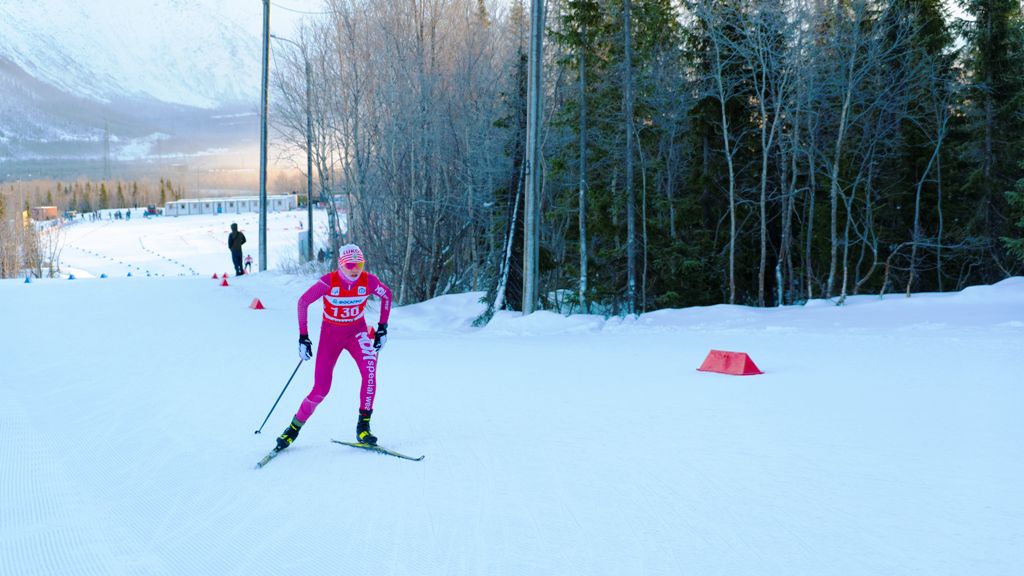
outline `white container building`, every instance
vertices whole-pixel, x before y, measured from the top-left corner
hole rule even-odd
[[[231,214],[253,212],[259,212],[259,197],[231,197],[227,198],[189,199],[170,202],[165,203],[164,216],[178,216],[206,214]],[[297,209],[297,196],[292,195],[267,196],[267,206],[268,212],[279,212]]]

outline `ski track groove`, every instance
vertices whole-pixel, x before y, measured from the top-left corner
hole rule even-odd
[[[4,512],[0,518],[0,558],[12,558],[9,574],[97,573],[99,566],[111,566],[105,573],[118,574],[126,573],[116,564],[108,539],[117,536],[119,532],[85,494],[54,445],[30,441],[44,432],[37,427],[38,420],[27,418],[28,413],[38,413],[18,400],[13,391],[4,392],[4,400],[0,405],[0,469],[7,471],[0,494]],[[94,526],[78,525],[74,520],[84,514],[93,519]],[[41,399],[46,395],[28,397]]]
[[[672,510],[673,506],[671,502],[667,502],[655,491],[644,485],[645,490],[639,490],[643,496],[645,501],[653,516],[667,533],[677,533],[666,520],[664,514],[664,510]],[[663,541],[659,539],[654,540],[662,551],[664,555],[671,559],[676,568],[677,573],[681,575],[683,571],[677,557],[672,549],[666,549]],[[639,462],[636,467],[642,469],[645,473],[645,478],[649,481],[661,482],[658,476],[651,471],[649,466]],[[648,492],[654,493],[660,500],[659,505],[655,506],[651,501],[651,496]]]
[[[644,573],[645,569],[645,552],[643,548],[643,542],[634,525],[632,515],[622,509],[621,505],[615,509],[615,514],[621,518],[620,523],[628,527],[631,534],[639,551],[640,574]],[[619,495],[618,502],[629,502],[635,505],[630,497],[620,487],[613,483],[608,479],[607,474],[597,473],[593,475],[614,492]]]
[[[570,516],[580,536],[583,540],[586,552],[584,558],[591,557],[591,546],[589,537],[570,506],[566,501],[563,494],[565,484],[561,482],[555,485],[554,492],[558,499],[560,507]],[[562,547],[561,550],[567,561],[575,574],[585,574],[588,572],[581,572],[578,563],[582,560],[569,556],[567,547]]]

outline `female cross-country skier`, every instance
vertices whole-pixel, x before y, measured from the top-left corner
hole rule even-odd
[[[363,270],[364,258],[359,246],[349,244],[340,249],[338,271],[323,276],[298,300],[299,344],[299,357],[307,362],[312,356],[312,341],[308,338],[307,319],[307,307],[319,298],[323,298],[324,312],[316,363],[313,389],[301,404],[290,425],[277,440],[277,451],[283,450],[295,440],[301,428],[330,391],[334,367],[342,350],[348,350],[358,367],[362,378],[359,414],[356,430],[357,442],[375,445],[377,438],[369,431],[376,386],[377,355],[386,342],[387,326],[393,293],[377,277]],[[377,295],[381,301],[380,321],[374,338],[370,339],[363,311],[370,294]]]

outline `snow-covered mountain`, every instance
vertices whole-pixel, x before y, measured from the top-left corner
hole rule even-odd
[[[5,0],[0,6],[0,54],[35,78],[73,95],[108,102],[119,99],[151,99],[167,103],[206,108],[255,100],[258,96],[260,41],[244,24],[228,16],[236,10],[223,10],[224,0],[150,0],[146,1],[70,0]],[[249,2],[258,18],[260,2]]]
[[[98,158],[105,155],[103,141],[111,141],[110,157],[127,160],[125,150],[145,151],[156,133],[190,139],[185,148],[224,147],[230,139],[238,137],[238,124],[223,122],[223,117],[254,109],[259,98],[263,1],[259,0],[0,0],[0,163],[58,157]],[[294,11],[317,11],[323,0],[289,0],[290,8],[272,9],[272,30],[287,37],[301,14]],[[216,143],[204,142],[204,130]]]

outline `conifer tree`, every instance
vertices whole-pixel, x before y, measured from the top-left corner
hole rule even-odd
[[[90,196],[91,196],[91,183],[86,182],[83,193],[82,197],[79,203],[79,212],[83,213],[87,213],[92,212],[92,208]]]
[[[1024,122],[1019,113],[1024,105],[1024,41],[1020,0],[964,0],[963,8],[975,21],[963,25],[970,55],[965,64],[972,77],[967,93],[972,106],[971,147],[978,162],[963,188],[961,196],[967,200],[966,204],[976,208],[971,220],[973,232],[992,240],[1006,234],[1007,195],[1003,193],[1023,174],[1016,163],[1024,151]],[[986,267],[985,281],[993,281],[1003,277],[999,268]],[[993,257],[999,261],[999,244],[993,246]]]
[[[598,2],[591,0],[570,0],[558,23],[549,33],[554,42],[565,49],[566,54],[558,64],[570,73],[578,71],[576,98],[568,99],[552,123],[554,127],[568,130],[579,137],[566,146],[565,150],[549,159],[555,173],[572,173],[573,159],[579,159],[576,171],[578,186],[576,205],[578,213],[578,237],[569,239],[570,246],[577,239],[578,266],[575,270],[570,262],[565,263],[571,274],[580,278],[575,297],[582,312],[587,313],[587,285],[588,237],[586,232],[588,179],[587,174],[587,162],[589,142],[587,136],[587,112],[590,87],[594,79],[587,80],[587,66],[594,66],[597,58],[595,48],[598,44],[591,39],[599,33],[602,16]],[[571,211],[572,203],[569,199],[566,209]]]
[[[698,73],[701,90],[693,112],[694,131],[701,139],[690,147],[694,169],[691,173],[690,186],[700,191],[704,224],[710,233],[716,213],[724,212],[729,222],[726,247],[711,249],[721,255],[717,265],[723,272],[723,283],[728,285],[728,303],[748,300],[744,279],[736,271],[755,266],[751,259],[754,255],[740,239],[743,234],[743,224],[751,212],[741,193],[754,185],[740,168],[752,160],[747,154],[758,149],[758,143],[750,139],[753,132],[749,103],[754,97],[745,79],[747,74],[742,65],[742,57],[738,50],[746,5],[738,1],[696,0],[687,3],[694,16],[694,22],[684,34],[684,44],[690,53],[694,70]]]
[[[504,309],[522,311],[523,273],[525,219],[523,214],[525,203],[524,176],[526,135],[527,58],[522,42],[517,52],[517,64],[513,72],[512,93],[501,95],[507,109],[506,115],[495,122],[496,126],[507,131],[510,137],[505,146],[505,153],[512,161],[501,188],[494,192],[501,219],[495,222],[496,229],[491,232],[501,239],[499,252],[496,256],[498,264],[493,284],[487,295],[488,307],[473,323],[478,326],[486,325],[495,312]],[[514,17],[521,27],[525,25],[526,11],[522,0],[517,0],[512,7]]]
[[[98,209],[100,210],[109,209],[109,200],[108,193],[106,188],[105,183],[101,182],[100,187],[98,198]]]
[[[1024,262],[1024,178],[1020,178],[1015,184],[1014,190],[1006,192],[1006,196],[1011,206],[1016,212],[1020,219],[1015,222],[1017,229],[1017,237],[1002,237],[1001,239],[1005,244],[1006,249],[1013,255],[1017,257],[1021,262]],[[1024,160],[1018,166],[1024,171]]]

